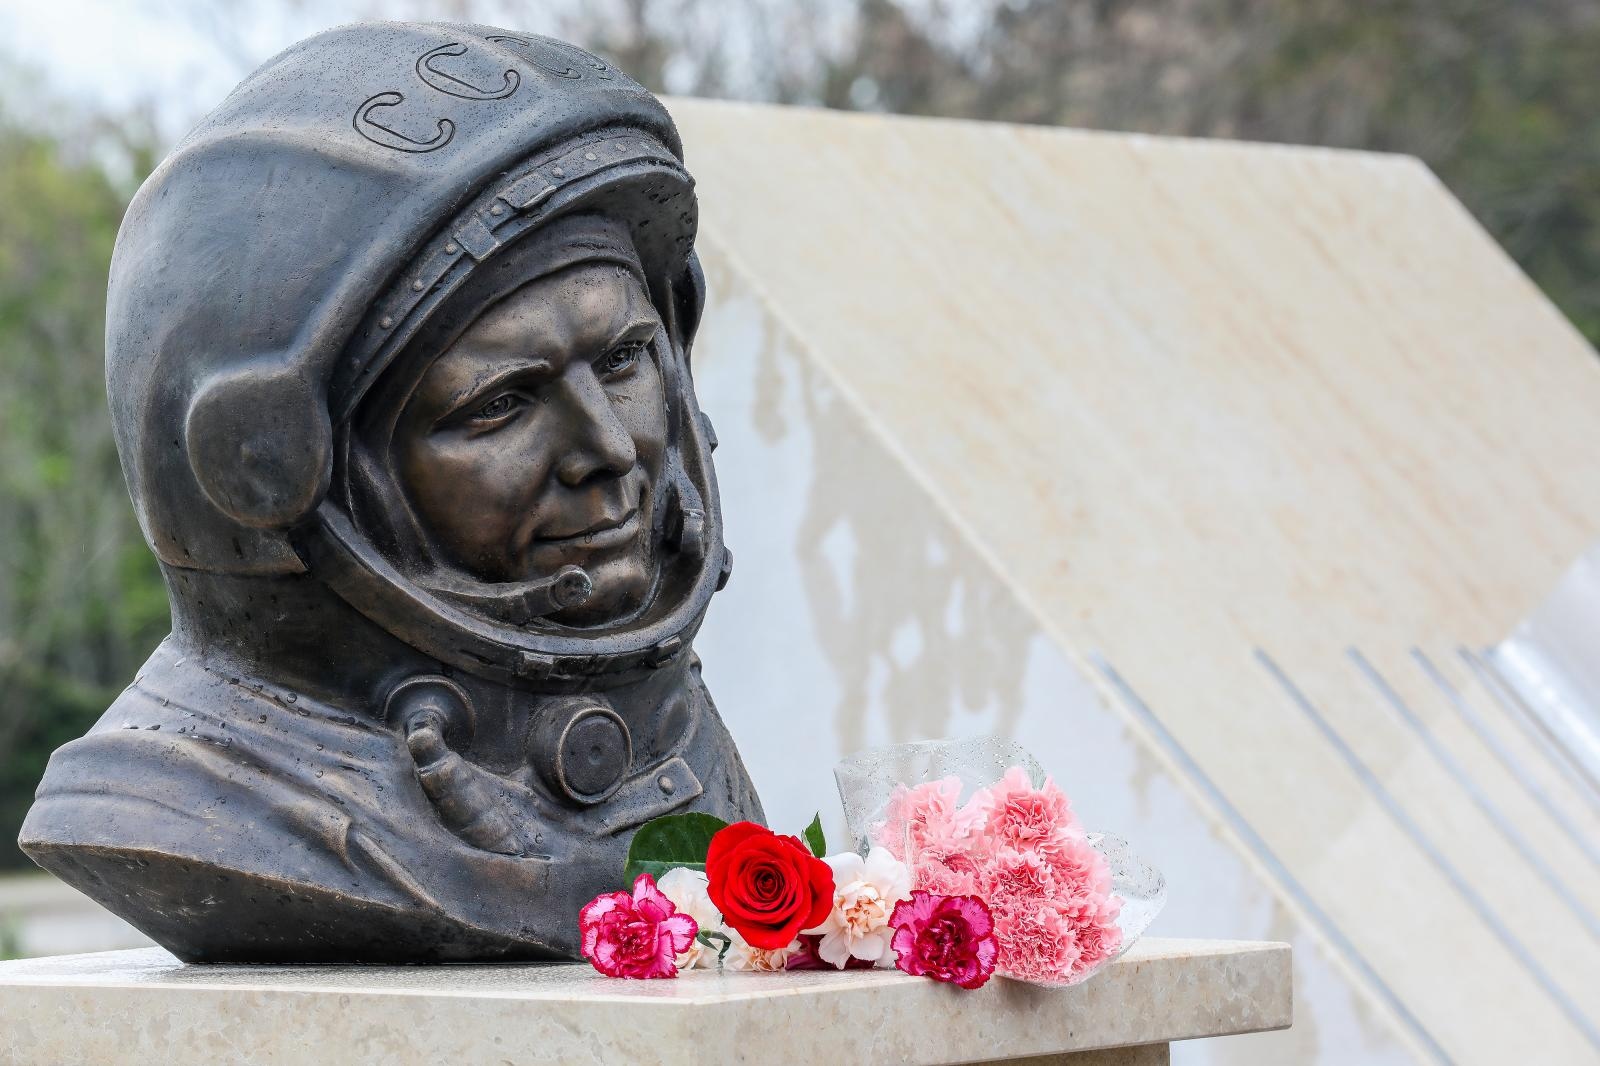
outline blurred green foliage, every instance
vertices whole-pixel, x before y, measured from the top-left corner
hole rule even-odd
[[[154,158],[150,136],[71,115],[50,133],[20,125],[7,110],[0,110],[0,472],[0,866],[25,862],[12,842],[47,757],[54,748],[83,732],[104,709],[167,629],[167,607],[155,565],[138,534],[121,477],[106,410],[102,364],[105,285],[115,234],[130,194]]]
[[[558,31],[614,59],[653,89],[850,108],[1398,151],[1425,160],[1590,340],[1600,338],[1600,0],[1377,0],[980,0],[966,5],[888,0],[596,0],[576,6]],[[26,862],[11,843],[49,752],[89,727],[167,629],[165,596],[128,506],[104,410],[102,337],[106,272],[122,208],[157,154],[149,123],[77,114],[16,122],[0,88],[0,867]],[[519,23],[517,4],[495,0],[447,0],[429,15]],[[206,0],[195,17],[226,29],[232,8]],[[526,23],[549,29],[539,7],[528,5]],[[371,15],[414,15],[373,0]]]
[[[18,929],[19,921],[7,914],[0,913],[0,961],[7,961],[22,957],[20,933]]]

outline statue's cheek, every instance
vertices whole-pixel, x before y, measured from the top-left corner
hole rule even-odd
[[[417,504],[420,515],[439,536],[465,546],[470,543],[498,544],[536,508],[555,458],[551,444],[529,428],[509,427],[495,433],[454,440],[425,449],[408,467],[408,491]]]
[[[611,389],[613,410],[633,440],[640,464],[653,475],[659,470],[667,439],[667,423],[665,397],[659,373],[652,363],[644,366],[626,382]]]

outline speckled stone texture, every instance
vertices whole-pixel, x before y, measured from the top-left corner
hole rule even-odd
[[[606,979],[579,965],[404,968],[184,966],[158,948],[0,963],[0,1061],[17,1066],[113,1066],[338,1063],[348,1066],[587,1064],[771,1063],[779,1050],[784,1061],[942,1064],[1067,1055],[1066,1063],[1145,1066],[1166,1061],[1164,1046],[1128,1052],[1129,1046],[1285,1028],[1292,1023],[1291,948],[1277,943],[1145,939],[1091,980],[1067,989],[1046,989],[998,980],[973,993],[884,970],[776,975],[696,971],[672,981],[632,982]],[[1098,1055],[1099,1049],[1123,1049],[1123,1057]]]

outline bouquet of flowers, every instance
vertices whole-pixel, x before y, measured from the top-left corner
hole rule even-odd
[[[819,817],[797,838],[748,822],[729,825],[703,814],[667,816],[644,825],[631,843],[627,875],[634,889],[597,896],[580,914],[584,956],[610,977],[674,977],[680,970],[701,967],[768,971],[885,966],[967,988],[978,988],[994,974],[1042,984],[1076,984],[1132,944],[1164,903],[1164,881],[1121,841],[1084,832],[1065,795],[1019,746],[986,739],[881,748],[843,761],[835,771],[856,851],[828,855]]]

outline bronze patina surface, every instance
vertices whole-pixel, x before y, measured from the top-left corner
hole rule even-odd
[[[174,631],[93,729],[54,754],[19,841],[27,854],[188,961],[394,962],[573,957],[580,905],[620,882],[629,830],[658,815],[695,810],[760,821],[761,805],[703,683],[690,643],[729,566],[710,454],[716,439],[693,394],[689,353],[705,294],[693,248],[698,210],[675,127],[657,99],[600,59],[562,42],[483,26],[380,23],[340,27],[292,47],[257,70],[178,146],[135,197],[119,235],[109,286],[106,374],[117,443],[139,520],[168,582]]]

